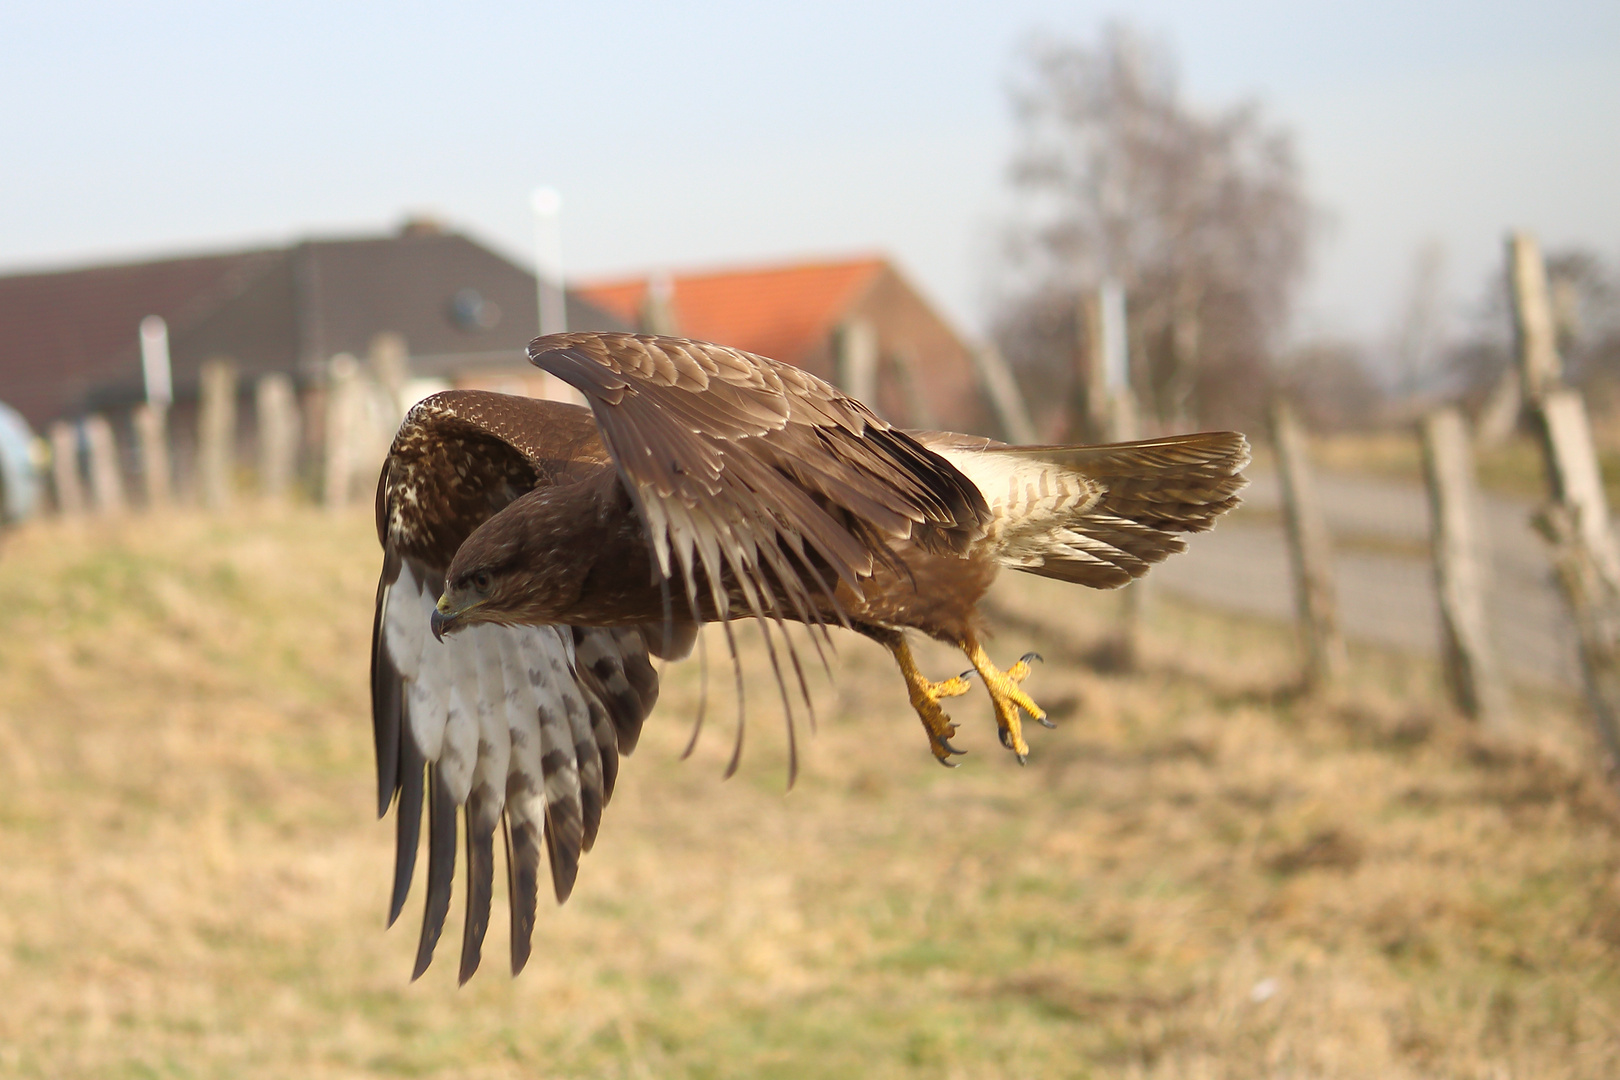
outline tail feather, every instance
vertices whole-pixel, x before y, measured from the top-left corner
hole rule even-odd
[[[977,483],[991,507],[992,521],[987,539],[1001,563],[1011,568],[1099,588],[1116,588],[1146,573],[1151,566],[1186,547],[1181,534],[1210,530],[1219,516],[1238,505],[1250,452],[1246,438],[1236,432],[1213,432],[1105,446],[1066,447],[1062,446],[1018,447],[989,443],[969,445],[956,441],[931,446]]]

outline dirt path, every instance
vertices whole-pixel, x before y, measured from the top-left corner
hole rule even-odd
[[[1436,600],[1427,556],[1428,512],[1423,489],[1415,484],[1337,473],[1320,475],[1321,495],[1338,548],[1337,572],[1343,625],[1350,638],[1434,652],[1439,646]],[[1517,680],[1575,688],[1579,679],[1573,630],[1550,578],[1544,543],[1528,525],[1533,506],[1527,501],[1491,495],[1484,506],[1494,574],[1491,602],[1492,630],[1510,673]],[[1219,608],[1285,619],[1292,617],[1293,601],[1274,472],[1256,468],[1244,507],[1210,535],[1194,538],[1188,553],[1155,570],[1155,580],[1172,591]]]

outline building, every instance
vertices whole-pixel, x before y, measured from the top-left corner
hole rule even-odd
[[[146,399],[140,327],[154,315],[165,323],[174,399],[167,413],[169,480],[185,498],[198,493],[202,471],[215,478],[228,466],[200,470],[198,403],[203,372],[211,360],[228,359],[237,391],[234,460],[247,463],[264,446],[293,444],[293,469],[307,489],[344,502],[370,479],[398,421],[400,404],[441,386],[460,386],[578,401],[573,391],[526,361],[525,348],[537,330],[537,285],[532,273],[466,237],[417,220],[389,237],[306,241],[285,247],[0,277],[0,402],[12,407],[36,430],[101,414],[108,422],[54,432],[55,460],[75,459],[55,485],[67,491],[73,477],[122,475],[126,484],[150,479],[140,431],[134,407]],[[973,353],[887,259],[861,258],[592,283],[569,292],[566,312],[570,329],[675,333],[727,344],[796,364],[839,385],[903,426],[990,431]],[[289,376],[298,404],[295,418],[269,421],[281,435],[259,439],[256,407],[285,392],[254,398],[266,375]],[[339,397],[369,367],[362,398]],[[96,445],[116,457],[96,473]]]
[[[909,427],[942,427],[971,432],[992,430],[971,349],[889,261],[879,256],[585,282],[575,286],[584,300],[639,328],[726,344],[801,366],[873,405],[882,416]]]
[[[522,351],[537,329],[537,295],[534,274],[462,235],[416,220],[392,236],[342,240],[311,240],[287,247],[0,277],[0,400],[17,409],[34,427],[95,412],[117,413],[144,396],[138,327],[145,316],[158,315],[167,322],[175,398],[180,412],[196,397],[199,367],[212,357],[234,360],[244,392],[258,376],[272,372],[288,373],[302,389],[320,385],[331,359],[345,353],[364,358],[380,334],[400,335],[406,344],[410,375],[473,386],[528,367]],[[572,295],[566,313],[573,329],[628,330],[631,325]]]

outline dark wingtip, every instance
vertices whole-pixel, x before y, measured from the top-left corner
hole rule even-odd
[[[383,621],[389,594],[387,567],[379,584],[373,628],[371,666],[371,696],[379,819],[385,816],[396,789],[402,751],[401,743],[411,741],[405,729],[403,684],[387,650]]]
[[[466,816],[467,872],[467,889],[466,913],[457,985],[464,985],[480,967],[483,942],[487,931],[492,900],[494,863],[493,840],[496,814],[491,812],[489,799],[475,788],[469,800]],[[487,827],[479,823],[488,818]]]
[[[431,963],[449,908],[457,842],[456,833],[456,806],[445,794],[437,765],[429,774],[428,793],[429,819],[429,862],[423,924],[412,981],[421,977]]]
[[[577,878],[579,857],[577,840],[572,843],[559,840],[554,829],[549,808],[545,830],[545,839],[556,900],[559,905],[565,903],[571,894]]]
[[[513,977],[523,970],[531,954],[533,929],[536,922],[540,849],[535,825],[527,822],[514,827],[508,822],[506,827],[510,909],[510,958]]]
[[[407,736],[401,739],[400,755],[399,800],[397,809],[395,867],[387,926],[391,927],[401,915],[410,889],[419,846],[424,790],[425,763],[413,740]]]

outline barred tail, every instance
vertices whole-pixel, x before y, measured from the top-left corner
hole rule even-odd
[[[1181,534],[1209,530],[1218,517],[1239,504],[1238,492],[1248,483],[1241,472],[1250,460],[1248,441],[1236,432],[1211,432],[1114,445],[1017,447],[996,444],[932,446],[977,483],[993,511],[989,539],[1000,562],[1007,567],[1098,588],[1115,588],[1143,575],[1154,564],[1186,547]]]

